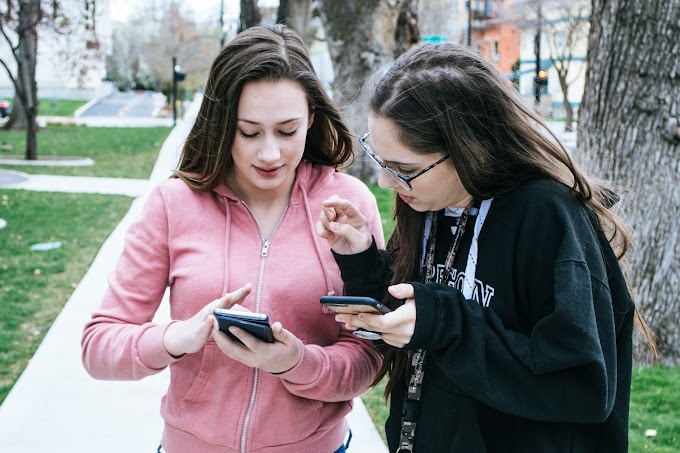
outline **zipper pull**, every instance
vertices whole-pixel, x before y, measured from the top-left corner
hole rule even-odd
[[[268,252],[268,249],[270,245],[270,241],[267,239],[268,240],[263,240],[263,245],[261,253],[261,257],[266,257]]]

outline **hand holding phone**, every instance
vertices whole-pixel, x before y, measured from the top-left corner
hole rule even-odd
[[[359,296],[322,296],[320,299],[321,304],[333,311],[340,314],[358,314],[362,313],[379,314],[389,313],[391,310],[386,306],[374,298]],[[363,339],[376,340],[381,339],[380,333],[369,331],[359,328],[353,332],[353,335]]]
[[[246,312],[238,310],[222,309],[214,309],[214,314],[218,322],[219,328],[222,332],[226,333],[231,339],[239,343],[243,344],[243,342],[231,333],[227,328],[232,325],[240,328],[254,336],[262,341],[270,343],[274,342],[273,334],[269,322],[268,315],[259,313]]]

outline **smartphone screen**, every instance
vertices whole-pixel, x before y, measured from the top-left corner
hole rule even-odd
[[[345,313],[352,314],[367,313],[384,314],[391,311],[389,308],[374,298],[359,296],[322,296],[320,299],[320,303],[336,313]]]

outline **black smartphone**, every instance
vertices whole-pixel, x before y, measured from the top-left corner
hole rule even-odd
[[[389,308],[374,298],[361,296],[322,296],[320,299],[321,304],[333,311],[337,313],[357,314],[362,313],[385,314],[391,311]]]
[[[214,310],[214,314],[218,322],[219,329],[226,334],[233,340],[243,344],[240,340],[229,331],[228,327],[233,325],[240,328],[261,340],[270,343],[274,342],[273,334],[269,322],[268,315],[265,314],[218,308]]]
[[[384,314],[391,311],[389,308],[374,298],[361,296],[322,296],[320,299],[321,304],[333,311],[340,314],[357,314],[361,313]],[[364,329],[360,328],[352,332],[353,335],[363,339],[374,340],[378,340],[382,337],[379,332],[368,331]]]

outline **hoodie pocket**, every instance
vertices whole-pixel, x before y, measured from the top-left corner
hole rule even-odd
[[[252,387],[254,370],[230,359],[224,355],[213,341],[207,341],[198,372],[180,403],[178,424],[181,429],[206,442],[216,445],[237,449],[240,442],[240,437]]]
[[[248,438],[252,440],[253,449],[281,447],[299,442],[312,436],[319,428],[324,421],[324,417],[328,417],[324,406],[343,403],[327,403],[294,395],[285,388],[278,377],[261,372],[259,394],[252,415],[251,425]]]
[[[198,394],[200,394],[207,381],[208,375],[212,367],[213,357],[215,353],[216,345],[210,341],[206,343],[199,371],[196,376],[188,391],[182,399],[180,407],[180,414],[184,408],[194,400]]]

